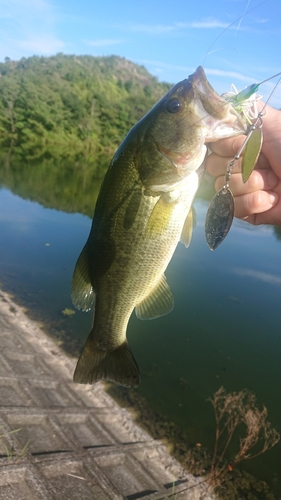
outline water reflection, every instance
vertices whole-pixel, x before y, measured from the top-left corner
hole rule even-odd
[[[246,277],[250,277],[263,282],[273,285],[281,285],[281,276],[277,276],[269,273],[266,273],[253,269],[237,268],[233,268],[231,273]]]
[[[175,308],[171,314],[153,321],[141,322],[132,314],[128,330],[129,341],[140,367],[142,382],[138,392],[144,395],[154,408],[162,412],[187,431],[191,444],[199,442],[212,449],[214,426],[212,408],[206,401],[222,384],[228,391],[239,391],[245,387],[256,394],[258,403],[267,405],[271,424],[280,431],[281,413],[280,389],[281,373],[280,299],[281,289],[280,231],[268,226],[256,228],[240,221],[235,221],[225,241],[215,252],[210,252],[205,241],[203,227],[207,204],[205,199],[212,195],[212,186],[207,183],[196,202],[197,223],[189,250],[179,245],[166,274],[175,298]],[[71,317],[65,316],[61,311],[73,307],[70,300],[70,284],[74,265],[89,232],[91,220],[86,214],[92,214],[99,185],[83,167],[71,165],[59,168],[47,163],[40,165],[10,165],[0,169],[0,241],[0,284],[27,307],[32,317],[45,321],[49,329],[69,351],[78,352],[89,332],[93,316],[78,311]],[[280,480],[281,453],[279,444],[265,455],[244,465],[248,470],[266,480]]]
[[[7,187],[10,191],[25,199],[36,201],[45,207],[53,208],[67,212],[73,212],[81,213],[92,216],[102,177],[106,167],[104,161],[100,161],[100,169],[94,165],[88,165],[84,163],[56,162],[50,159],[45,159],[42,163],[31,162],[23,164],[18,160],[14,158],[10,158],[6,155],[0,162],[1,166],[0,171],[0,185]],[[97,171],[101,173],[97,179]]]

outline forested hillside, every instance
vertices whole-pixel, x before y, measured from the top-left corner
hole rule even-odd
[[[0,65],[0,150],[12,150],[13,155],[29,161],[50,158],[96,163],[98,158],[109,159],[128,131],[170,88],[169,84],[161,83],[144,68],[117,56],[103,57],[81,56],[59,54],[53,57],[39,57],[23,58],[19,61],[13,61],[8,58]]]

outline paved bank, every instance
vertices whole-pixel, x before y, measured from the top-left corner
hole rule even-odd
[[[58,500],[126,500],[174,498],[175,493],[177,500],[199,500],[206,487],[198,479],[187,473],[167,452],[164,446],[134,424],[128,412],[120,407],[104,392],[102,382],[90,387],[73,384],[72,376],[76,361],[67,356],[5,293],[0,291],[0,436],[0,499],[9,500],[53,499]],[[207,494],[205,500],[214,498]]]

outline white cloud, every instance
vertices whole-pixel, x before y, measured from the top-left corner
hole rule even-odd
[[[129,30],[134,32],[138,32],[145,33],[160,35],[158,34],[165,34],[169,32],[174,31],[176,28],[176,24],[172,25],[153,25],[142,24],[138,25],[133,25],[129,26]]]
[[[186,72],[191,71],[192,73],[195,69],[190,66],[184,66],[167,63],[163,62],[164,61],[145,59],[136,59],[136,62],[140,64],[149,65],[154,65],[158,67],[162,70],[174,70]]]
[[[243,74],[237,72],[218,69],[204,68],[207,75],[221,76],[222,77],[233,78],[234,80],[238,80],[247,82],[248,85],[253,80],[252,78]]]
[[[207,18],[200,21],[195,21],[187,23],[177,23],[178,26],[182,28],[187,28],[204,29],[225,28],[229,27],[229,23],[223,22],[215,18]]]
[[[22,24],[26,22],[31,22],[35,19],[39,20],[39,16],[48,16],[43,19],[40,17],[41,22],[45,22],[47,18],[47,20],[54,19],[54,15],[55,11],[54,7],[51,3],[44,0],[1,0],[2,13],[7,17],[11,18],[14,22],[18,22]]]
[[[204,72],[205,70],[206,75],[220,76],[221,77],[230,78],[236,80],[245,81],[248,85],[253,82],[253,78],[241,73],[233,71],[229,71],[221,69],[215,68],[208,68],[204,67]],[[136,61],[140,64],[155,65],[162,69],[169,70],[181,71],[187,75],[194,72],[196,68],[189,66],[185,66],[170,64],[155,60],[139,59]]]
[[[97,40],[83,40],[84,43],[91,46],[100,47],[116,45],[124,42],[120,39],[99,39]]]
[[[257,19],[256,22],[258,24],[263,24],[268,23],[268,19],[264,19],[266,18],[262,19]]]
[[[166,34],[170,32],[174,32],[189,29],[204,29],[225,28],[229,28],[229,23],[223,22],[218,20],[214,18],[208,18],[201,21],[194,21],[186,23],[184,22],[174,22],[173,24],[167,25],[155,24],[157,25],[143,24],[134,24],[124,27],[130,31],[137,32],[146,33],[156,35]]]
[[[53,54],[63,49],[65,45],[63,41],[60,40],[55,37],[46,35],[47,36],[34,36],[33,38],[24,40],[16,40],[15,43],[16,44],[25,51],[38,55],[38,54],[42,54],[46,55],[49,54]]]
[[[2,10],[2,14],[0,37],[0,58],[3,59],[6,55],[14,59],[18,59],[23,56],[29,56],[35,54],[50,54],[62,50],[64,43],[56,34],[56,29],[57,15],[55,7],[51,2],[44,0],[2,0],[1,4]]]
[[[171,33],[177,33],[189,30],[211,30],[215,29],[224,30],[236,30],[249,31],[253,32],[253,28],[248,26],[241,26],[241,22],[237,27],[238,19],[232,23],[218,19],[214,17],[209,17],[198,20],[187,22],[174,22],[170,24],[134,24],[134,23],[126,25],[116,24],[112,27],[126,31],[144,33],[152,35],[161,35]],[[256,24],[264,24],[268,21],[266,19],[256,20]]]

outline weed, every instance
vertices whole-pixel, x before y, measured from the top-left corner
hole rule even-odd
[[[25,457],[27,453],[28,448],[29,444],[29,440],[22,449],[18,451],[15,451],[13,447],[9,447],[5,444],[4,443],[4,448],[6,453],[6,457],[9,461],[10,460],[14,458],[18,458],[17,459]],[[20,428],[11,431],[0,434],[0,441],[3,437],[4,438],[20,431],[22,430]],[[2,426],[0,428],[1,429],[4,427]]]
[[[216,486],[220,484],[221,478],[227,471],[231,471],[235,466],[243,460],[248,460],[256,457],[273,447],[279,441],[280,437],[279,433],[275,430],[267,420],[268,413],[265,405],[261,411],[256,406],[256,398],[253,393],[245,389],[239,392],[227,393],[222,386],[209,400],[212,404],[215,412],[216,426],[215,444],[214,451],[208,483],[211,485]],[[226,463],[225,456],[227,450],[233,438],[235,432],[239,426],[244,426],[246,431],[245,436],[239,438],[239,449],[230,463]]]

